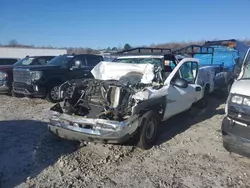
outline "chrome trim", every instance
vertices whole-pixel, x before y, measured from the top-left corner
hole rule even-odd
[[[65,114],[60,114],[56,112],[52,111],[51,110],[52,114],[49,119],[50,121],[50,126],[60,127],[61,128],[73,131],[80,133],[86,134],[91,137],[92,136],[96,137],[97,136],[101,138],[107,138],[118,139],[128,134],[133,134],[137,129],[139,125],[139,119],[137,115],[131,117],[125,121],[120,122],[118,121],[107,120],[101,119],[95,119],[69,115]],[[91,128],[79,127],[82,125],[84,126],[87,125],[93,127]]]

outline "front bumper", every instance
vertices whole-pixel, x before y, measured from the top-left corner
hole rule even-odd
[[[27,95],[34,96],[42,97],[46,96],[46,89],[37,85],[33,84],[29,84],[18,82],[13,82],[13,90],[15,93]]]
[[[10,87],[8,85],[8,81],[4,81],[0,80],[0,94],[6,94],[10,91]]]
[[[86,141],[104,143],[123,143],[130,139],[136,132],[139,125],[139,121],[138,116],[134,116],[129,119],[125,121],[120,122],[101,119],[94,119],[86,118],[78,116],[73,116],[65,114],[60,114],[53,111],[51,112],[57,115],[52,115],[50,118],[50,122],[48,125],[48,130],[58,136],[65,139],[81,141]]]
[[[222,125],[222,132],[223,144],[224,148],[228,150],[230,152],[236,153],[243,156],[250,157],[250,126],[245,125],[239,122],[236,122],[231,119],[230,119],[227,117],[226,116],[223,120]]]

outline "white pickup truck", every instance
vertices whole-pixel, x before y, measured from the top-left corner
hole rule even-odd
[[[199,60],[192,58],[184,58],[179,62],[171,52],[165,54],[161,53],[158,54],[153,52],[158,50],[163,51],[162,49],[150,48],[136,48],[122,53],[125,55],[119,57],[113,62],[101,62],[95,67],[91,71],[96,79],[82,80],[72,80],[63,84],[60,89],[64,102],[57,104],[50,109],[51,113],[50,122],[48,126],[49,131],[63,138],[82,141],[89,141],[107,143],[123,143],[132,138],[136,138],[138,146],[144,149],[149,149],[154,145],[158,137],[158,129],[161,121],[165,121],[169,118],[187,110],[194,106],[202,108],[206,106],[203,99],[204,89],[197,83],[197,79],[199,72]],[[150,49],[150,53],[146,54],[141,51]],[[137,51],[141,53],[130,53]]]

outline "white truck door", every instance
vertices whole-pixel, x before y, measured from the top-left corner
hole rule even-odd
[[[192,105],[195,102],[201,98],[201,93],[203,93],[201,86],[200,86],[196,84],[199,68],[198,63],[199,65],[199,60],[194,58],[186,58],[179,62],[178,64],[168,77],[165,82],[165,84],[169,86],[168,90],[167,101],[164,117],[164,121],[165,120],[179,113],[189,109]]]

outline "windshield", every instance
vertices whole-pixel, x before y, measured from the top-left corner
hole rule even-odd
[[[62,56],[58,56],[50,60],[47,64],[48,65],[61,66],[67,64],[68,61],[73,58],[73,56],[61,55]]]
[[[14,66],[25,66],[29,65],[33,62],[34,58],[28,57],[25,58],[20,60],[15,63]]]
[[[163,65],[163,58],[118,58],[113,61],[115,62],[125,63],[134,64],[149,64],[147,63],[155,65],[162,67]]]

